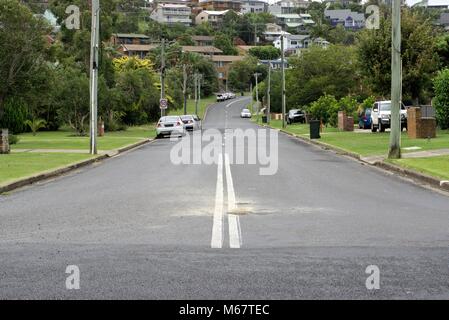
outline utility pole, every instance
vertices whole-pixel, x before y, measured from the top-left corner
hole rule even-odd
[[[161,80],[161,100],[164,99],[165,99],[165,67],[165,40],[163,37],[161,45],[161,76],[160,74]],[[161,108],[161,117],[164,116],[165,116],[165,109]]]
[[[255,27],[254,38],[254,46],[258,45],[257,44],[257,23],[253,26]]]
[[[94,155],[97,154],[97,135],[98,127],[97,129],[98,89],[98,83],[99,39],[99,29],[100,25],[99,21],[100,17],[100,5],[99,0],[91,0],[92,7],[91,38],[90,67],[90,154]]]
[[[201,102],[201,83],[203,76],[202,74],[199,74],[198,87],[198,101],[196,110],[195,114],[198,115],[198,104],[202,103]]]
[[[259,106],[258,89],[258,76],[262,74],[258,73],[254,73],[255,81],[256,98],[256,102],[257,108],[256,107],[257,113],[256,111],[257,119],[257,124],[259,121]]]
[[[391,116],[390,123],[391,121],[390,143],[388,155],[388,158],[393,159],[397,159],[401,157],[401,126],[400,122],[401,92],[401,28],[401,0],[393,0],[392,5],[392,42],[391,65]]]
[[[268,74],[268,78],[267,95],[267,124],[270,124],[271,118],[271,110],[270,112],[271,104],[270,92],[271,90],[271,59],[269,62]]]
[[[183,64],[183,87],[184,105],[184,115],[188,114],[187,113],[187,75],[186,66],[187,65]]]
[[[282,85],[281,84],[282,90],[282,128],[284,128],[286,127],[285,120],[286,106],[285,95],[285,72],[284,59],[285,61],[284,52],[284,36],[282,33],[281,38],[281,65]]]
[[[197,115],[198,105],[198,75],[199,77],[198,73],[195,73],[194,76],[194,80],[195,96],[195,112]]]

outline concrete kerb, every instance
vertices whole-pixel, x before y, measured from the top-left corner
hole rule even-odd
[[[70,164],[66,166],[51,170],[46,171],[38,174],[14,181],[10,183],[0,186],[0,194],[12,191],[19,188],[39,182],[45,180],[56,177],[74,170],[106,159],[111,158],[117,155],[131,150],[136,149],[146,144],[154,141],[154,139],[149,138],[129,145],[98,156],[93,158]]]
[[[285,130],[273,128],[269,126],[264,124],[260,124],[256,123],[257,125],[277,130],[283,133],[298,139],[307,144],[317,146],[325,150],[331,150],[340,155],[348,156],[367,165],[380,168],[387,171],[399,174],[404,177],[410,178],[416,183],[427,184],[435,188],[445,191],[449,191],[449,181],[442,181],[438,179],[422,173],[412,170],[408,169],[383,161],[377,161],[373,163],[368,162],[362,159],[360,155],[355,153],[344,150],[326,143],[306,138],[292,133]]]

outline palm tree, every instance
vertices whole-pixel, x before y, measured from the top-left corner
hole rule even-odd
[[[35,136],[38,130],[42,128],[45,128],[47,123],[46,122],[45,120],[41,119],[37,119],[33,118],[32,120],[26,120],[24,123],[31,129],[33,136]]]

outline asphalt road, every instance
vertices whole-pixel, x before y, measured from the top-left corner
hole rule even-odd
[[[0,299],[88,299],[361,299],[406,299],[449,298],[449,197],[412,184],[382,171],[303,143],[283,134],[278,135],[278,167],[275,175],[260,175],[261,164],[233,164],[231,155],[222,147],[236,129],[259,129],[251,121],[239,117],[240,110],[249,102],[248,98],[239,98],[211,106],[204,123],[204,129],[219,129],[211,143],[193,144],[189,150],[198,155],[208,145],[221,150],[213,164],[173,164],[170,155],[179,142],[164,138],[141,148],[55,179],[34,185],[0,197]],[[80,271],[80,290],[66,290],[67,265],[77,265]],[[370,265],[378,266],[380,273],[380,289],[368,290],[365,284],[368,275],[364,270]],[[249,143],[243,149],[256,153],[265,147]]]

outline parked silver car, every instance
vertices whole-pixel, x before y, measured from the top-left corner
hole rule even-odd
[[[182,122],[183,122],[186,129],[187,130],[189,131],[200,130],[202,129],[202,123],[200,118],[196,115],[182,115],[181,118]]]
[[[186,129],[184,124],[180,116],[164,116],[159,119],[156,129],[157,137],[160,137],[166,135],[171,135],[171,134],[183,136],[186,134]]]
[[[241,118],[251,118],[252,115],[249,109],[243,109],[241,112]]]

